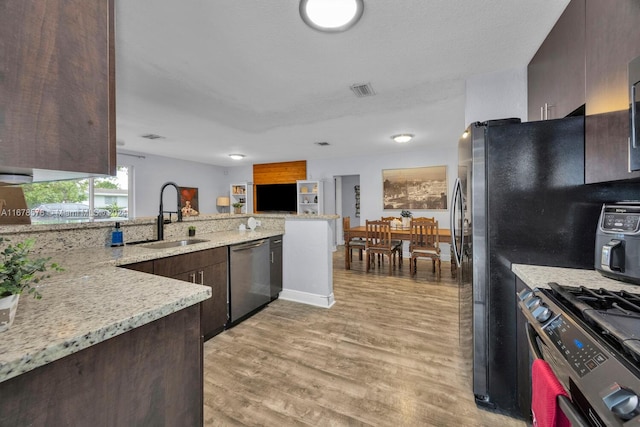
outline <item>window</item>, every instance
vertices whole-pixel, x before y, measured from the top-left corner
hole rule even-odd
[[[129,218],[129,201],[132,195],[129,189],[131,167],[119,166],[115,177],[97,178],[23,184],[22,187],[30,214],[32,223],[69,223],[76,222],[125,220]]]

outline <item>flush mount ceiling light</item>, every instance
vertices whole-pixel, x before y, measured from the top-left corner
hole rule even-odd
[[[397,134],[399,135],[394,135],[391,137],[395,142],[400,143],[406,143],[410,141],[414,136],[413,134]]]
[[[228,156],[232,159],[236,160],[240,160],[246,157],[245,155],[241,154],[231,154]]]
[[[27,184],[33,182],[33,175],[17,174],[8,174],[2,173],[0,176],[0,182],[7,184]]]
[[[350,28],[356,24],[362,16],[364,8],[363,0],[300,0],[299,11],[304,22],[313,29],[324,32],[341,32]]]

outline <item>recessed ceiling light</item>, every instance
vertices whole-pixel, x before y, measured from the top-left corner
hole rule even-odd
[[[321,141],[313,143],[319,146],[329,146],[330,144],[328,142],[324,141]]]
[[[299,11],[303,20],[307,25],[316,30],[326,32],[339,32],[347,30],[357,23],[363,14],[364,6],[363,0],[300,0]]]
[[[235,160],[240,160],[246,157],[245,155],[241,154],[230,154],[229,157]]]
[[[397,134],[399,135],[394,135],[391,137],[395,142],[400,143],[406,143],[410,141],[414,136],[413,134]]]

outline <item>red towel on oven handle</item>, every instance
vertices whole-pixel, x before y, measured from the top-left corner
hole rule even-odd
[[[540,358],[533,361],[532,370],[532,401],[533,423],[533,427],[571,427],[571,424],[558,405],[557,400],[558,395],[569,396],[553,372],[549,364]]]

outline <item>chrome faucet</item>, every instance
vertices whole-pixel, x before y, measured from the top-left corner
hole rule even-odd
[[[169,218],[165,223],[171,223],[171,213],[177,213],[177,222],[182,222],[182,214],[180,204],[180,192],[178,186],[173,182],[166,182],[161,188],[160,193],[160,197],[159,214],[157,220],[157,240],[164,240],[164,226],[165,222],[164,217],[164,213],[169,213]],[[163,211],[163,192],[167,186],[172,186],[176,189],[177,195],[177,211]]]

